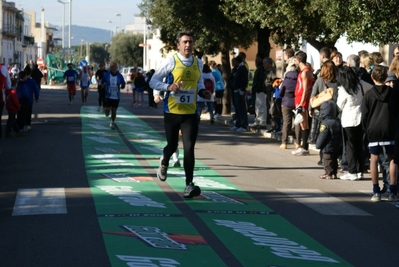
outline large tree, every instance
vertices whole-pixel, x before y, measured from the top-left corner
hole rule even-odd
[[[132,34],[118,33],[112,37],[112,42],[109,49],[110,56],[110,60],[116,62],[121,65],[132,66],[143,66],[143,48],[138,45],[143,42],[143,34]]]
[[[205,0],[197,1],[175,0],[144,0],[140,6],[142,13],[149,21],[153,28],[161,28],[161,40],[166,44],[165,49],[174,49],[176,46],[175,40],[177,32],[181,30],[190,30],[194,32],[196,36],[196,52],[198,56],[205,54],[216,54],[220,52],[222,56],[221,60],[223,67],[223,77],[227,81],[230,74],[230,53],[234,48],[239,46],[248,47],[254,42],[256,31],[241,24],[232,21],[227,18],[220,7],[221,0]],[[224,106],[223,113],[230,113],[230,101],[227,101]],[[231,99],[230,90],[225,90],[225,100]]]
[[[308,43],[319,49],[324,46],[334,46],[337,40],[346,33],[348,41],[370,42],[376,44],[385,44],[399,41],[399,32],[396,30],[399,25],[399,0],[338,0],[334,1],[320,0],[295,0],[291,1],[281,0],[222,0],[223,3],[222,8],[225,12],[227,16],[235,22],[245,24],[249,27],[258,27],[262,29],[270,29],[270,33],[275,42],[281,45],[298,44],[300,39],[306,39]]]

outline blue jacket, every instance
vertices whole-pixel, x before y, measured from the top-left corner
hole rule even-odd
[[[32,78],[28,78],[26,82],[26,83],[28,90],[29,98],[29,102],[30,106],[32,106],[35,98],[35,100],[38,100],[39,98],[39,92],[38,87],[36,83]]]
[[[29,99],[29,91],[27,83],[27,81],[24,81],[18,80],[16,89],[17,93],[19,99]]]

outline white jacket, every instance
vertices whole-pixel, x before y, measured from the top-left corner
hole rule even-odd
[[[363,93],[359,84],[358,87],[359,89],[356,95],[349,95],[343,87],[341,86],[338,87],[338,92],[337,105],[341,114],[341,123],[342,127],[353,127],[358,126],[361,122],[361,106],[363,97]]]

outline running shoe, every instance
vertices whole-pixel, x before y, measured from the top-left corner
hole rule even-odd
[[[167,171],[168,167],[164,165],[161,164],[158,168],[157,172],[157,176],[159,180],[164,181],[166,181],[167,177]]]
[[[234,126],[229,129],[232,131],[237,131],[237,129],[240,129],[238,127]]]
[[[339,179],[344,180],[348,180],[352,181],[359,180],[358,175],[355,173],[350,173],[348,172],[343,175],[339,177],[341,178]]]
[[[247,129],[241,127],[236,130],[238,132],[247,132]]]
[[[172,166],[174,168],[180,168],[181,166],[181,164],[179,160],[175,162],[174,162]]]
[[[200,195],[201,194],[201,190],[200,187],[194,185],[194,183],[190,182],[186,187],[183,194],[184,198],[192,198]]]
[[[390,202],[396,202],[398,199],[397,195],[396,195],[392,193],[390,194],[389,195],[387,201]]]
[[[110,128],[113,130],[115,130],[115,125],[112,121],[110,124]]]

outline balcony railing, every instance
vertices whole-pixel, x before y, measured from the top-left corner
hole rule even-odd
[[[34,45],[35,41],[33,36],[24,36],[22,44],[24,46]]]
[[[21,34],[21,28],[18,26],[11,24],[4,24],[3,27],[2,31],[3,35],[7,35],[11,36],[16,37]]]

